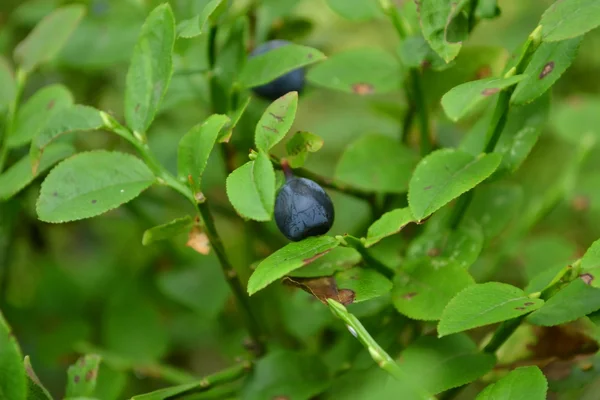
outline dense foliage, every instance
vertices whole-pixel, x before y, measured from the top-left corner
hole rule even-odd
[[[241,399],[245,400],[374,399],[597,399],[600,388],[600,223],[600,58],[600,7],[597,0],[520,1],[472,0],[173,0],[165,4],[157,0],[3,0],[0,6],[0,248],[0,400],[97,399]]]

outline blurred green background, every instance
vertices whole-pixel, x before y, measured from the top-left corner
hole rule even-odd
[[[156,374],[159,361],[201,376],[228,366],[243,352],[244,331],[214,255],[202,256],[185,246],[186,237],[144,248],[140,240],[145,229],[192,212],[185,200],[162,188],[153,188],[125,206],[94,219],[57,225],[38,222],[34,208],[40,180],[0,209],[0,304],[25,353],[30,355],[38,375],[51,392],[62,396],[67,368],[80,353],[94,349],[106,357],[100,374],[112,377],[112,384],[101,387],[102,399],[117,399],[166,385]],[[122,119],[124,83],[130,55],[145,16],[159,1],[131,0],[92,0],[77,2],[86,4],[89,12],[56,61],[33,74],[25,90],[24,100],[43,87],[60,81],[74,93],[76,103],[92,105]],[[523,189],[522,201],[516,204],[510,217],[516,220],[530,216],[545,202],[574,155],[575,142],[569,138],[588,123],[593,126],[600,111],[600,30],[586,35],[576,61],[553,89],[550,119],[535,150],[516,176],[509,178]],[[517,244],[494,277],[523,285],[528,274],[523,265],[534,269],[572,261],[600,235],[600,151],[595,150],[563,199],[545,215],[526,240]],[[551,0],[505,0],[500,3],[502,16],[479,24],[451,69],[440,72],[426,71],[424,78],[434,134],[439,146],[456,146],[477,119],[456,125],[447,120],[439,106],[440,95],[457,84],[478,78],[479,71],[500,72],[509,56],[535,27]],[[362,135],[376,133],[395,138],[402,134],[402,121],[407,103],[402,91],[388,95],[355,96],[309,86],[301,97],[294,129],[312,131],[325,139],[324,149],[308,158],[307,168],[330,177],[345,147]],[[284,38],[315,47],[328,54],[359,47],[380,47],[397,57],[398,41],[390,23],[381,16],[370,21],[351,21],[335,13],[324,0],[268,1],[259,8],[257,23],[259,39]],[[204,37],[178,41],[176,46],[175,73],[161,113],[148,134],[151,146],[162,162],[175,172],[178,138],[209,114],[207,84],[202,70],[207,68],[206,41]],[[286,243],[273,224],[246,223],[234,213],[223,190],[226,173],[220,153],[214,152],[204,177],[204,191],[212,206],[229,255],[243,280],[247,279],[251,265]],[[303,294],[276,287],[259,296],[257,302],[273,295],[276,301],[261,301],[265,322],[276,327],[280,322],[296,339],[313,347],[316,335],[334,321],[329,311]],[[0,7],[0,53],[9,60],[15,45],[51,10],[70,1],[1,0]],[[367,203],[332,192],[337,217],[332,234],[362,234],[372,219]],[[253,126],[268,103],[254,98],[246,115],[234,133],[234,144],[244,156],[252,145]],[[99,148],[129,150],[118,137],[100,133],[77,134],[72,139],[80,150]],[[198,14],[208,0],[172,0],[178,21]],[[378,256],[398,264],[404,239],[396,237],[376,248]],[[475,278],[490,280],[487,263],[495,257],[494,242],[474,267]],[[287,311],[282,321],[274,321],[268,310],[278,307]],[[398,2],[409,19],[415,17],[412,2]],[[243,13],[249,1],[233,0],[233,9]],[[9,165],[26,152],[11,154]],[[363,309],[365,317],[374,312]]]

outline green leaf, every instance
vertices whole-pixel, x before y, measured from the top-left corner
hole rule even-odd
[[[519,82],[511,98],[512,104],[522,104],[530,102],[534,100],[546,92],[561,76],[569,67],[576,58],[583,36],[572,39],[558,42],[542,43],[534,53],[524,73],[527,78]]]
[[[57,143],[49,146],[42,157],[37,173],[33,174],[29,155],[25,156],[0,175],[0,200],[9,199],[18,193],[26,187],[36,178],[58,162],[74,154],[76,149],[71,145],[67,143]]]
[[[335,172],[335,179],[365,190],[369,190],[386,193],[403,193],[407,190],[410,177],[418,159],[417,153],[390,137],[376,134],[369,134],[362,136],[348,146],[337,164]]]
[[[455,262],[445,260],[422,258],[417,260],[408,261],[394,281],[394,287],[392,291],[392,301],[397,310],[410,318],[420,320],[439,320],[445,307],[454,296],[465,288],[476,283],[466,270]]]
[[[288,275],[292,277],[310,278],[315,277],[330,276],[339,271],[343,271],[356,265],[362,261],[362,258],[358,251],[353,248],[347,247],[337,247],[309,264],[304,266],[289,273]]]
[[[433,51],[429,44],[422,35],[408,37],[401,42],[398,52],[404,66],[412,68],[431,68],[434,70],[439,70],[447,68],[451,66],[451,64],[447,64],[437,53]]]
[[[353,291],[355,295],[353,303],[356,303],[382,296],[389,292],[392,288],[392,284],[385,276],[374,270],[363,267],[356,267],[348,270],[339,272],[334,275],[339,289],[348,289]]]
[[[27,73],[32,72],[36,67],[53,59],[65,44],[85,14],[85,7],[82,5],[69,5],[57,9],[42,19],[28,36],[15,48],[14,57],[20,67]]]
[[[231,294],[229,287],[223,278],[222,272],[216,255],[211,254],[201,259],[201,263],[180,268],[174,268],[159,274],[156,282],[159,289],[164,295],[173,301],[193,311],[195,315],[208,320],[216,318],[224,309]]]
[[[80,357],[76,363],[69,367],[67,374],[68,376],[67,383],[66,396],[74,398],[80,397],[93,396],[96,385],[98,373],[101,360],[100,355],[91,354]]]
[[[558,41],[575,37],[582,35],[600,25],[600,11],[596,0],[564,0],[557,1],[544,12],[539,25],[542,25],[542,36],[544,41]]]
[[[52,170],[43,183],[37,205],[38,216],[42,221],[57,223],[70,221],[93,217],[115,208],[133,199],[155,182],[155,178],[151,170],[139,159],[131,155],[115,152],[109,152],[100,150],[78,154],[62,162]]]
[[[258,149],[267,152],[274,146],[282,140],[290,129],[294,121],[296,113],[298,101],[298,92],[290,92],[271,103],[261,117],[256,127],[255,134],[255,142]]]
[[[200,35],[206,32],[210,25],[209,20],[211,16],[221,4],[224,0],[213,0],[205,5],[201,13],[192,18],[180,22],[177,26],[177,36],[184,38],[192,38]]]
[[[201,124],[198,124],[182,137],[179,143],[178,154],[178,174],[180,178],[186,180],[190,185],[194,193],[200,193],[202,176],[210,155],[221,130],[229,121],[229,117],[225,115],[213,114]]]
[[[482,250],[484,242],[484,237],[483,232],[480,226],[472,221],[464,221],[457,229],[453,230],[445,228],[423,233],[422,235],[412,241],[409,246],[407,252],[407,258],[417,259],[423,257],[427,257],[434,258],[439,257],[455,263],[466,270],[477,260]]]
[[[0,312],[0,397],[3,400],[25,400],[27,388],[25,371],[23,364],[23,358],[18,344],[3,315]]]
[[[307,75],[308,81],[315,85],[347,93],[363,95],[372,94],[380,94],[398,90],[402,87],[403,73],[402,67],[392,55],[380,49],[374,48],[358,48],[335,54],[309,71]]]
[[[586,274],[588,279],[593,287],[600,287],[600,279],[596,279],[598,274],[600,271],[600,240],[597,240],[589,247],[581,260],[581,266],[580,266],[582,274]]]
[[[157,241],[166,240],[170,239],[181,234],[186,233],[190,230],[194,223],[193,219],[189,215],[184,217],[175,219],[168,223],[156,226],[145,231],[142,240],[142,244],[146,246]]]
[[[458,54],[462,46],[462,42],[467,36],[467,22],[465,17],[461,13],[462,8],[469,2],[466,0],[461,0],[457,2],[452,2],[445,0],[431,0],[419,3],[419,13],[422,31],[425,38],[429,43],[434,51],[440,55],[447,63],[453,60]]]
[[[534,325],[549,326],[553,326],[563,324],[575,320],[600,309],[600,289],[589,286],[584,282],[583,277],[570,283],[555,294],[538,310],[533,313],[528,317],[528,321]]]
[[[493,184],[484,184],[479,186],[469,207],[466,214],[465,219],[471,219],[478,223],[484,234],[486,241],[489,241],[501,233],[509,223],[510,224],[517,215],[523,202],[524,195],[522,187],[509,183],[495,183]]]
[[[409,208],[401,208],[385,213],[368,228],[367,236],[365,243],[365,247],[369,247],[377,243],[383,239],[399,232],[408,224],[415,221]]]
[[[445,205],[452,200],[476,186],[493,173],[501,162],[501,156],[493,153],[485,154],[475,157],[461,151],[452,149],[443,149],[431,153],[419,162],[410,180],[408,194],[409,205],[413,215],[418,220],[422,220]]]
[[[496,282],[489,282],[470,286],[457,294],[448,304],[444,310],[438,328],[438,333],[440,337],[486,325],[504,321],[535,311],[544,305],[544,301],[536,298],[530,298],[520,289],[510,285]]]
[[[324,142],[322,138],[309,132],[297,131],[286,144],[286,150],[288,155],[287,159],[291,168],[298,168],[303,166],[307,157],[309,152],[316,152],[322,148]]]
[[[403,371],[408,375],[411,381],[434,394],[471,382],[484,375],[494,367],[496,361],[494,355],[481,353],[474,342],[467,335],[461,334],[439,339],[431,336],[423,336],[418,339],[402,352],[398,364]]]
[[[273,214],[275,199],[275,173],[271,162],[268,155],[260,150],[255,160],[247,163],[237,169],[228,176],[226,183],[227,195],[235,210],[243,217],[259,221],[267,221],[271,219]]]
[[[328,5],[335,13],[344,18],[353,21],[366,21],[383,16],[381,9],[376,0],[355,0],[351,2],[344,0],[327,0]]]
[[[423,400],[432,398],[421,395],[412,388],[410,386],[409,382],[399,380],[377,366],[364,370],[351,370],[344,374],[338,375],[328,390],[324,395],[324,399],[329,400],[354,400],[395,399],[401,394],[401,400]]]
[[[103,310],[101,324],[101,342],[106,345],[107,349],[136,364],[153,362],[163,356],[168,350],[169,338],[164,320],[150,298],[142,292],[139,283],[121,280],[124,284],[117,288],[112,288],[110,296]]]
[[[475,108],[490,97],[504,89],[514,85],[526,78],[526,75],[518,75],[506,78],[487,78],[475,81],[467,82],[455,87],[446,93],[441,99],[441,103],[447,116],[453,121],[457,121],[465,117]]]
[[[169,4],[164,4],[155,8],[146,19],[134,50],[126,80],[125,103],[125,118],[129,127],[136,132],[145,133],[152,122],[169,85],[172,73],[172,55],[175,37],[175,22],[172,10]]]
[[[319,357],[305,353],[283,350],[277,350],[269,353],[255,363],[254,371],[242,389],[241,400],[262,400],[282,397],[297,400],[307,400],[324,391],[329,385],[329,372]]]
[[[572,144],[579,144],[589,135],[598,139],[600,138],[600,113],[597,112],[600,107],[600,97],[584,96],[569,99],[565,101],[553,103],[553,111],[550,115],[550,124],[553,128],[556,134],[561,138]]]
[[[495,383],[489,385],[477,396],[476,400],[545,400],[548,384],[544,375],[537,366],[533,366],[516,368],[512,371]]]
[[[0,110],[1,110],[8,106],[13,100],[15,96],[16,92],[16,83],[14,75],[12,68],[8,62],[4,57],[0,56]]]
[[[301,267],[309,264],[330,251],[337,247],[340,243],[337,239],[327,236],[313,236],[298,242],[290,243],[269,256],[261,262],[251,276],[248,282],[248,293],[251,295],[266,287],[268,285]]]
[[[64,134],[80,131],[84,131],[100,129],[104,126],[104,122],[99,111],[91,107],[80,105],[75,105],[61,110],[53,115],[42,130],[33,138],[30,150],[31,163],[34,174],[37,170],[42,156],[48,145]]]
[[[17,113],[12,134],[8,137],[7,142],[10,147],[17,147],[29,143],[44,127],[53,115],[73,105],[73,96],[67,88],[58,84],[43,87],[39,90],[20,107]]]
[[[35,372],[31,364],[29,356],[25,356],[24,361],[24,365],[25,371],[27,375],[27,393],[26,400],[52,400],[52,396],[50,394],[40,381]]]
[[[268,83],[285,74],[302,67],[324,60],[326,56],[316,49],[309,47],[290,43],[286,45],[252,57],[247,60],[239,76],[239,81],[242,86],[248,88],[259,86]]]

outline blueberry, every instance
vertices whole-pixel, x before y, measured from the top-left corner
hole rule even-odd
[[[299,68],[277,78],[269,83],[253,88],[253,91],[258,95],[272,101],[277,99],[286,94],[293,91],[299,92],[303,89],[305,80],[305,72],[304,68]],[[261,45],[252,51],[250,57],[256,56],[277,48],[290,44],[290,42],[283,40],[272,40]]]
[[[331,227],[334,221],[334,210],[332,202],[328,195],[318,184],[311,180],[304,178],[290,177],[286,182],[277,195],[275,206],[275,220],[278,227],[284,236],[293,241],[298,241],[310,236],[315,236],[327,233]]]

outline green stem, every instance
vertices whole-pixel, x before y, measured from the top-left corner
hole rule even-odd
[[[27,73],[20,69],[19,68],[16,73],[16,89],[15,96],[9,106],[5,123],[4,132],[0,137],[0,173],[3,171],[8,153],[8,137],[12,134],[14,126],[14,122],[21,98],[27,79]]]
[[[188,387],[185,391],[168,398],[173,400],[186,397],[187,395],[206,392],[212,389],[237,380],[243,377],[251,370],[252,366],[250,362],[246,361],[239,364],[203,378],[199,381],[195,383],[183,386],[182,387]]]
[[[389,0],[380,0],[380,5],[384,12],[388,17],[392,23],[400,39],[403,40],[408,36],[412,34],[410,26],[407,22],[398,11],[398,7]]]
[[[499,95],[486,136],[487,139],[483,150],[486,154],[493,152],[505,128],[510,108],[510,98],[516,87],[515,86],[502,90]],[[539,25],[529,36],[523,47],[516,65],[503,76],[508,77],[522,73],[529,63],[531,57],[541,42],[541,28]],[[460,197],[457,202],[449,218],[449,225],[452,229],[456,229],[460,224],[471,202],[473,195],[473,189]]]
[[[170,187],[181,194],[191,202],[203,221],[207,236],[220,262],[223,273],[236,299],[246,318],[248,330],[255,344],[257,354],[261,354],[264,350],[264,337],[250,305],[249,297],[244,290],[240,281],[227,256],[221,239],[216,229],[213,218],[208,205],[203,199],[197,199],[193,192],[164,168],[156,158],[147,144],[135,139],[132,133],[116,121],[106,119],[106,128],[128,139],[134,146],[142,158],[156,176],[160,182]]]
[[[500,326],[496,330],[493,335],[489,343],[484,347],[483,352],[490,354],[494,354],[508,339],[515,331],[519,326],[523,320],[527,316],[525,315],[513,319],[502,322]]]
[[[414,68],[410,68],[410,78],[413,88],[413,93],[416,110],[419,119],[420,129],[420,142],[421,156],[425,156],[431,152],[432,148],[429,125],[428,109],[425,97],[420,71]]]
[[[353,187],[349,185],[338,182],[330,178],[327,178],[303,168],[295,168],[293,171],[294,175],[312,180],[322,186],[343,193],[362,199],[371,203],[375,201],[376,193]],[[276,169],[283,170],[282,162],[278,157],[271,155],[271,161]]]
[[[220,262],[225,277],[239,305],[244,312],[248,329],[256,347],[256,354],[261,355],[264,351],[264,335],[251,306],[249,298],[241,284],[237,274],[226,255],[222,241],[218,233],[211,213],[208,205],[205,201],[204,203],[196,203],[197,210],[201,216],[204,223],[205,232]]]

